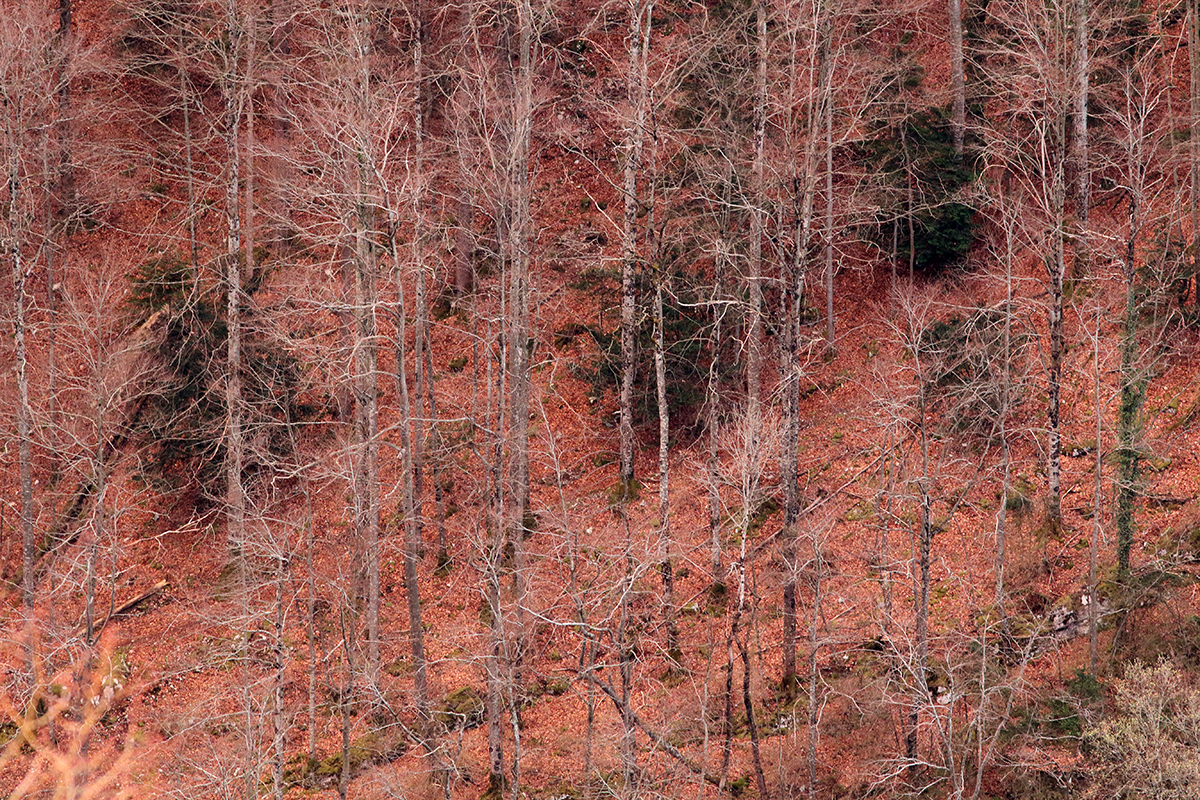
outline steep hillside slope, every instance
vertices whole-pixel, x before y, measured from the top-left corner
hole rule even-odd
[[[1082,792],[1185,793],[1192,760],[1198,602],[1196,247],[1200,109],[1193,8],[993,2],[964,8],[963,118],[957,117],[953,26],[944,5],[772,2],[405,5],[75,0],[65,18],[20,3],[0,4],[5,301],[0,523],[6,605],[2,786],[14,796],[187,797],[1076,796]]]

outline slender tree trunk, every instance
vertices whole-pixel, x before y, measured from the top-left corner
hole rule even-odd
[[[830,357],[836,353],[834,302],[834,267],[833,244],[834,231],[833,208],[834,204],[833,183],[833,95],[831,86],[825,99],[825,123],[824,128],[825,144],[825,259],[826,305],[826,352]],[[832,21],[825,23],[831,26]]]
[[[240,144],[243,90],[239,59],[243,36],[242,23],[235,0],[229,0],[226,11],[226,24],[230,40],[223,85],[224,97],[226,165],[226,260],[227,371],[225,393],[227,424],[225,467],[226,475],[226,505],[228,545],[240,571],[244,570],[245,546],[244,532],[245,500],[242,478],[244,457],[243,418],[241,383],[242,234],[240,217],[241,151]]]
[[[754,158],[752,172],[752,218],[749,266],[751,273],[748,277],[749,299],[747,335],[747,391],[746,424],[749,431],[747,475],[749,484],[746,496],[746,513],[752,515],[757,501],[761,457],[760,448],[762,435],[761,378],[763,357],[762,348],[762,282],[765,271],[762,247],[765,230],[765,200],[764,173],[767,83],[767,29],[766,0],[755,0],[756,33],[756,89],[754,143]]]
[[[341,712],[341,752],[342,760],[338,783],[339,800],[347,800],[351,766],[351,754],[350,737],[355,685],[355,670],[353,658],[354,648],[354,632],[355,620],[347,621],[348,609],[344,607],[340,610],[340,618],[342,645],[341,651],[342,669],[342,681],[339,691],[338,707]],[[344,604],[348,598],[343,598]]]
[[[315,541],[313,528],[314,518],[312,508],[311,489],[307,478],[302,478],[305,508],[304,527],[305,531],[306,605],[305,609],[306,621],[306,635],[308,650],[307,683],[307,755],[310,762],[315,762],[317,757],[317,646],[315,565],[314,561]]]
[[[1079,278],[1085,277],[1085,267],[1088,260],[1088,225],[1090,198],[1089,144],[1088,139],[1088,102],[1090,78],[1089,34],[1089,0],[1073,0],[1074,60],[1073,134],[1072,141],[1073,159],[1076,176],[1075,216],[1077,223],[1077,239],[1075,253],[1074,275]]]
[[[639,204],[637,181],[641,165],[647,109],[644,65],[653,11],[653,0],[629,0],[628,66],[626,72],[626,90],[634,115],[626,132],[623,184],[624,204],[621,276],[621,345],[622,369],[620,393],[620,441],[619,450],[621,493],[624,500],[632,495],[635,476],[635,445],[633,431],[633,391],[636,367],[635,350],[638,264],[637,223]]]
[[[500,596],[500,583],[505,544],[505,490],[503,474],[503,440],[501,432],[504,418],[504,346],[499,346],[495,357],[491,351],[491,343],[496,336],[490,320],[487,325],[487,334],[485,430],[492,430],[488,474],[487,501],[491,506],[488,524],[490,537],[485,549],[483,596],[489,618],[488,647],[484,663],[486,672],[485,706],[489,760],[488,792],[500,796],[506,784],[503,743],[501,734],[502,694],[501,658],[504,639],[504,622]]]
[[[379,540],[380,526],[378,406],[378,258],[376,213],[378,202],[373,193],[375,184],[368,155],[360,150],[348,148],[344,154],[345,173],[353,188],[353,207],[347,225],[351,237],[349,257],[352,263],[352,297],[353,341],[350,366],[353,376],[354,416],[352,434],[352,491],[354,503],[356,541],[360,551],[365,588],[368,674],[374,675],[379,666],[380,631],[379,627],[380,589]],[[353,92],[362,118],[369,119],[373,113],[370,62],[371,22],[364,13],[350,23],[355,27],[351,32],[355,74]]]
[[[529,502],[529,463],[528,430],[530,403],[531,334],[530,323],[530,251],[533,240],[529,167],[533,114],[532,80],[533,12],[530,0],[518,0],[518,69],[514,79],[516,90],[511,184],[513,188],[513,224],[510,236],[513,243],[509,300],[513,315],[509,347],[513,458],[512,481],[517,526],[524,531]]]
[[[1004,308],[1002,343],[1003,353],[1001,400],[999,414],[999,434],[1001,447],[1002,471],[1001,501],[997,516],[995,574],[995,603],[1000,612],[1006,634],[1008,627],[1005,587],[1008,499],[1011,488],[1011,445],[1008,425],[1012,402],[1012,338],[1014,290],[1012,267],[1015,257],[1014,247],[1012,210],[1008,207],[1009,199],[1006,192],[1001,201],[1006,204],[1003,221],[1005,242],[1004,261],[1006,294]]]
[[[509,467],[513,569],[515,616],[515,630],[511,638],[505,629],[504,655],[508,705],[514,732],[511,792],[515,800],[520,791],[520,705],[515,699],[521,679],[526,640],[526,553],[525,538],[533,533],[533,518],[530,506],[529,426],[531,403],[531,358],[533,345],[530,310],[531,281],[530,264],[534,235],[531,216],[530,160],[533,117],[533,75],[534,17],[530,0],[518,0],[516,5],[517,43],[516,71],[513,77],[514,99],[509,181],[511,225],[508,235],[510,244],[507,363],[510,396]]]
[[[748,645],[749,631],[739,637],[735,634],[742,667],[742,699],[752,746],[752,757],[759,798],[768,797],[763,766],[761,756],[759,731],[755,716],[751,693],[751,665]],[[745,592],[745,569],[744,564],[739,579],[739,589],[738,610],[735,616],[734,626],[739,625],[746,605]]]
[[[1121,386],[1117,425],[1117,463],[1115,511],[1118,569],[1118,580],[1125,580],[1129,575],[1131,553],[1136,532],[1135,519],[1135,501],[1138,493],[1137,485],[1141,455],[1137,440],[1140,427],[1140,414],[1145,395],[1146,383],[1137,363],[1138,349],[1138,311],[1136,277],[1136,249],[1141,223],[1140,214],[1141,204],[1137,191],[1131,191],[1129,198],[1129,230],[1124,257],[1125,307],[1122,323],[1120,374]],[[1131,173],[1137,166],[1130,164]]]
[[[44,206],[43,217],[45,244],[46,283],[48,327],[46,338],[47,406],[49,429],[47,433],[50,462],[50,484],[55,486],[62,474],[60,434],[62,428],[58,403],[58,386],[57,335],[58,331],[57,306],[58,288],[56,266],[56,259],[60,246],[60,238],[63,232],[53,221],[51,203],[47,202]],[[51,173],[49,158],[51,149],[47,140],[42,152],[42,173],[48,177]]]
[[[22,540],[22,604],[27,613],[32,610],[36,594],[35,565],[37,554],[37,542],[35,537],[32,483],[32,415],[29,391],[26,340],[26,271],[19,236],[13,235],[9,248],[13,271],[14,323],[14,353],[18,393],[17,424]],[[14,150],[11,156],[8,180],[9,188],[9,228],[13,231],[21,230],[16,223],[19,210],[21,184],[16,153],[10,130],[10,145]]]
[[[1099,599],[1098,594],[1098,559],[1100,540],[1102,533],[1103,471],[1103,420],[1101,400],[1102,373],[1100,363],[1102,304],[1097,301],[1093,335],[1093,364],[1095,431],[1096,437],[1093,496],[1093,516],[1089,546],[1088,603],[1089,666],[1092,675],[1097,674],[1098,664]]]
[[[427,752],[432,752],[429,738],[432,734],[427,675],[427,662],[425,653],[419,591],[418,572],[421,544],[421,527],[415,505],[416,500],[415,481],[416,471],[412,454],[413,448],[404,443],[412,416],[408,388],[406,361],[402,352],[397,352],[397,384],[401,416],[404,482],[402,500],[404,523],[404,575],[409,625],[409,635],[414,670],[413,695],[418,717],[418,733]],[[402,276],[397,275],[398,312],[395,318],[398,342],[401,350],[406,339],[406,312]]]
[[[725,311],[721,254],[717,254],[714,279],[713,332],[710,345],[711,353],[705,401],[706,426],[708,441],[707,466],[709,487],[708,496],[708,518],[710,538],[710,567],[713,589],[724,585],[722,561],[720,497],[720,469],[719,452],[721,392],[720,387],[720,372],[722,353],[722,324]]]
[[[58,114],[56,129],[58,157],[56,183],[58,207],[58,213],[61,219],[66,220],[73,216],[77,210],[75,173],[72,150],[71,131],[71,94],[70,77],[72,10],[72,0],[58,0],[58,28],[55,35],[55,46],[58,50],[58,73],[56,77]]]
[[[191,286],[199,286],[199,248],[196,221],[198,212],[196,196],[191,113],[192,101],[191,85],[185,69],[179,69],[180,80],[181,110],[183,124],[187,205],[187,220],[189,255],[189,263],[191,270]],[[181,27],[177,47],[183,53],[184,41],[184,34]]]
[[[406,527],[404,569],[414,672],[413,694],[419,720],[418,732],[427,753],[433,754],[436,749],[430,738],[433,734],[417,570],[422,548],[422,476],[424,419],[420,412],[414,421],[409,399],[403,354],[399,352],[397,364],[402,412],[401,424],[407,431],[410,419],[414,422],[411,443],[407,449],[405,513]],[[425,256],[424,111],[423,105],[425,20],[423,3],[417,0],[413,13],[414,36],[413,49],[414,92],[412,101],[414,131],[413,258],[416,271],[416,336],[415,361],[418,413],[421,407],[423,383],[429,382],[428,392],[432,403],[432,373],[426,374],[422,358],[427,353],[429,330]],[[396,274],[397,292],[399,296],[398,341],[402,349],[406,340],[404,333],[405,324],[404,289],[401,275]]]
[[[1055,532],[1061,528],[1061,419],[1060,399],[1063,370],[1063,354],[1065,342],[1064,316],[1065,246],[1064,240],[1065,186],[1063,160],[1064,150],[1064,134],[1062,120],[1056,120],[1053,125],[1051,146],[1053,150],[1051,193],[1052,216],[1054,228],[1051,232],[1051,252],[1045,260],[1049,281],[1050,304],[1048,325],[1050,338],[1048,380],[1048,484],[1047,517],[1048,527]]]
[[[284,583],[290,579],[290,554],[286,551],[278,554],[276,565],[275,613],[273,623],[273,646],[274,674],[272,678],[271,711],[273,730],[273,783],[275,800],[282,800],[284,793],[284,769],[286,760],[285,739],[287,730],[284,696],[287,661],[285,650],[284,634],[287,618],[287,606],[284,601]]]
[[[915,773],[917,763],[917,726],[920,710],[929,701],[929,687],[927,682],[930,597],[931,548],[934,531],[932,520],[932,500],[929,489],[930,476],[929,427],[926,390],[923,383],[917,390],[921,465],[919,521],[918,525],[917,558],[914,590],[915,650],[912,668],[913,690],[912,707],[906,739],[906,756]]]
[[[1194,303],[1200,307],[1200,1],[1188,0],[1188,33],[1190,133],[1189,139],[1190,167],[1191,260],[1192,272],[1196,286]]]
[[[787,697],[791,697],[796,685],[796,542],[800,508],[799,485],[799,352],[798,341],[799,293],[794,289],[795,281],[788,281],[784,292],[783,335],[783,365],[784,423],[781,473],[784,495],[784,520],[781,537],[784,577],[782,596],[781,688]]]
[[[624,783],[623,795],[636,798],[639,773],[637,758],[636,725],[632,710],[633,671],[636,659],[635,645],[631,631],[629,599],[633,589],[635,572],[632,548],[632,532],[625,506],[621,506],[621,516],[625,534],[624,541],[624,576],[620,591],[620,603],[618,627],[615,633],[615,643],[619,653],[622,729],[621,754]]]
[[[963,18],[961,0],[947,0],[949,23],[948,29],[949,37],[951,79],[952,133],[953,146],[956,156],[961,159],[963,154],[965,127],[965,86],[964,63]]]
[[[819,739],[820,706],[821,700],[819,692],[820,682],[818,659],[820,648],[820,626],[823,598],[824,555],[818,532],[814,527],[812,534],[813,568],[812,579],[813,599],[809,627],[808,717],[807,721],[808,735],[806,760],[808,769],[808,800],[815,800],[818,788],[817,757],[817,747]]]
[[[817,134],[824,124],[823,105],[831,90],[831,25],[818,19],[820,39],[816,54],[817,94],[808,100],[802,176],[796,181],[797,199],[796,241],[792,265],[792,275],[784,292],[784,314],[785,334],[781,339],[784,349],[782,356],[785,414],[782,464],[785,514],[782,536],[782,551],[785,573],[783,589],[782,680],[782,687],[789,697],[796,687],[796,628],[797,612],[796,589],[796,544],[800,513],[799,481],[800,343],[806,300],[807,269],[812,258],[818,161],[821,148]],[[799,61],[793,52],[792,63]]]
[[[654,355],[659,423],[659,494],[658,531],[663,543],[664,555],[659,567],[663,590],[663,617],[666,628],[667,657],[672,668],[680,666],[682,661],[674,608],[674,574],[672,558],[672,535],[670,525],[669,453],[670,449],[670,412],[667,395],[667,381],[665,361],[663,305],[663,282],[665,278],[660,274],[656,280],[654,308]]]

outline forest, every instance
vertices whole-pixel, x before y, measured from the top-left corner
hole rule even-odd
[[[316,0],[0,0],[0,418],[0,788],[12,798],[383,798],[565,800],[656,798],[1200,798],[1200,381],[1200,0]]]

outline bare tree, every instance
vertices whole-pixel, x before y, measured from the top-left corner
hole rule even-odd
[[[621,369],[620,402],[620,479],[623,494],[632,497],[635,477],[634,465],[635,449],[633,426],[633,395],[636,363],[635,342],[637,323],[637,288],[639,257],[637,220],[641,203],[637,187],[646,135],[649,99],[647,76],[648,51],[651,40],[654,0],[630,0],[627,11],[629,19],[628,46],[628,64],[625,72],[627,99],[632,107],[626,133],[623,184],[624,201],[621,270]]]
[[[32,287],[30,279],[47,250],[51,231],[42,229],[43,211],[51,201],[54,177],[40,151],[46,143],[44,133],[56,126],[59,109],[56,100],[61,84],[71,76],[56,58],[47,64],[43,54],[52,50],[55,35],[48,21],[37,9],[19,8],[6,13],[0,25],[0,153],[4,163],[4,184],[0,191],[3,216],[0,220],[0,237],[11,283],[11,316],[17,401],[15,410],[20,492],[20,513],[22,561],[22,603],[28,611],[35,600],[35,562],[38,552],[33,485],[34,408],[29,379],[29,321]]]

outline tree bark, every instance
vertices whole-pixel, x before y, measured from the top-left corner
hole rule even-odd
[[[663,305],[663,277],[660,273],[656,279],[654,309],[654,355],[659,423],[659,493],[658,532],[663,542],[664,556],[659,566],[663,591],[663,616],[666,629],[666,647],[668,660],[672,668],[680,666],[682,660],[674,609],[674,576],[672,558],[672,537],[670,525],[669,455],[670,441],[670,412],[667,395],[667,380],[665,364]]]
[[[1061,413],[1060,402],[1063,368],[1063,354],[1065,342],[1064,314],[1065,250],[1065,193],[1064,158],[1065,152],[1063,123],[1061,119],[1052,122],[1050,135],[1052,139],[1048,144],[1052,151],[1051,210],[1050,252],[1045,259],[1049,282],[1050,305],[1048,319],[1049,337],[1048,400],[1047,412],[1048,424],[1048,479],[1047,526],[1055,532],[1062,526],[1061,503]]]
[[[239,571],[244,571],[245,545],[244,536],[245,498],[242,480],[244,453],[241,377],[242,237],[240,214],[240,162],[241,158],[240,133],[242,116],[243,78],[238,61],[244,34],[236,0],[229,0],[226,9],[226,26],[230,41],[222,84],[224,96],[224,124],[226,159],[226,265],[225,276],[227,299],[227,370],[225,392],[227,423],[225,456],[227,529],[228,547]]]
[[[963,154],[965,127],[965,85],[962,0],[947,0],[949,22],[948,26],[951,68],[952,141],[955,153],[961,160]]]
[[[833,118],[834,92],[832,82],[833,69],[831,48],[833,21],[833,9],[825,8],[821,44],[823,52],[820,99],[823,104],[824,117],[825,205],[825,278],[826,300],[826,355],[831,358],[836,352],[834,304],[834,262],[833,247],[834,225],[833,160]]]
[[[1072,0],[1074,36],[1073,47],[1074,62],[1073,133],[1072,144],[1074,168],[1076,173],[1075,212],[1077,230],[1075,275],[1079,278],[1086,277],[1081,267],[1086,265],[1088,258],[1087,231],[1090,201],[1090,181],[1088,127],[1090,71],[1089,40],[1089,19],[1088,0]]]
[[[633,115],[626,132],[623,183],[624,206],[622,240],[621,285],[621,368],[619,441],[620,493],[623,500],[633,496],[635,476],[635,446],[633,430],[633,392],[636,368],[636,334],[638,251],[638,234],[637,221],[639,206],[637,183],[643,151],[646,110],[645,62],[653,9],[653,0],[629,0],[628,64],[626,74],[626,88],[628,100],[633,106]]]
[[[1200,1],[1188,0],[1188,34],[1190,134],[1189,138],[1190,170],[1191,268],[1196,287],[1193,303],[1200,307]]]

